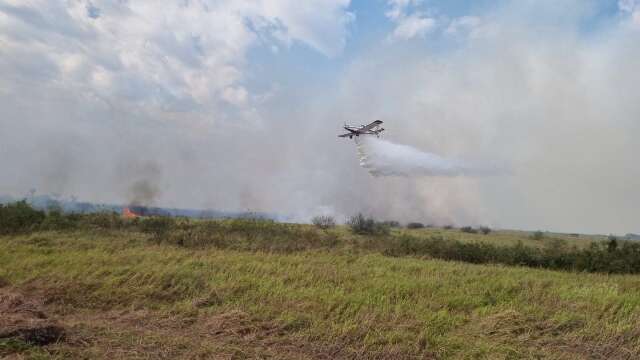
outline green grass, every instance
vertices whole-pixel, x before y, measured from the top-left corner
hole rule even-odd
[[[152,242],[152,235],[130,230],[112,231],[82,230],[38,233],[0,237],[0,277],[20,291],[44,295],[61,321],[73,329],[71,337],[92,338],[87,342],[53,344],[46,354],[52,357],[105,357],[109,349],[127,349],[123,354],[142,354],[164,346],[169,347],[171,356],[187,357],[191,354],[230,354],[240,358],[260,356],[260,352],[276,351],[275,357],[299,357],[286,352],[289,347],[266,347],[260,340],[296,344],[302,349],[317,349],[304,354],[309,357],[339,349],[338,357],[535,358],[634,358],[640,356],[640,276],[559,272],[526,268],[390,257],[353,245],[366,239],[346,234],[343,227],[328,231],[340,239],[341,245],[282,251],[243,251],[205,247],[189,248]],[[203,323],[228,316],[237,324],[226,336],[214,337],[209,341],[193,342]],[[182,321],[197,319],[185,329],[149,325],[143,330],[121,319],[141,311],[158,322],[168,317]],[[461,234],[501,242],[501,237],[493,233],[489,236]],[[315,231],[309,226],[291,231]],[[458,237],[459,232],[450,229],[447,234]]]
[[[513,246],[520,242],[527,246],[539,248],[547,246],[550,242],[559,240],[565,242],[567,246],[572,247],[574,246],[580,249],[588,247],[591,242],[596,241],[602,241],[606,240],[606,236],[589,235],[572,236],[567,234],[549,233],[540,240],[532,239],[531,232],[508,230],[493,230],[489,235],[464,233],[457,229],[427,228],[421,229],[396,229],[395,232],[399,234],[409,234],[417,237],[426,238],[433,236],[441,236],[447,239],[456,240],[464,242],[479,242],[486,243],[498,246]]]

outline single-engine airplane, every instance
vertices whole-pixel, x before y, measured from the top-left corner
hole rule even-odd
[[[344,129],[348,131],[346,134],[338,135],[338,137],[348,137],[351,139],[355,136],[357,137],[361,135],[375,135],[379,137],[381,132],[385,130],[380,125],[384,122],[380,120],[376,120],[371,123],[367,125],[363,125],[357,126],[344,124]]]

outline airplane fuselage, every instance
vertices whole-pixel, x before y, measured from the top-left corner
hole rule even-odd
[[[358,126],[345,124],[344,129],[349,132],[338,137],[348,137],[351,139],[355,136],[357,137],[361,135],[374,135],[378,136],[385,129],[379,126],[384,122],[377,120],[367,125],[362,125]]]

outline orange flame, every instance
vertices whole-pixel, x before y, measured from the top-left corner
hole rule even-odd
[[[136,218],[140,216],[139,215],[133,212],[127,207],[124,207],[122,213],[123,218],[130,219]]]

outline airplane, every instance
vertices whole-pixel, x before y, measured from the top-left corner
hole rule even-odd
[[[346,134],[338,135],[338,137],[349,137],[351,140],[354,136],[358,137],[361,135],[375,135],[379,137],[381,132],[385,130],[380,125],[384,122],[380,120],[376,120],[371,123],[367,125],[363,125],[357,126],[344,124],[344,129],[348,131]]]

